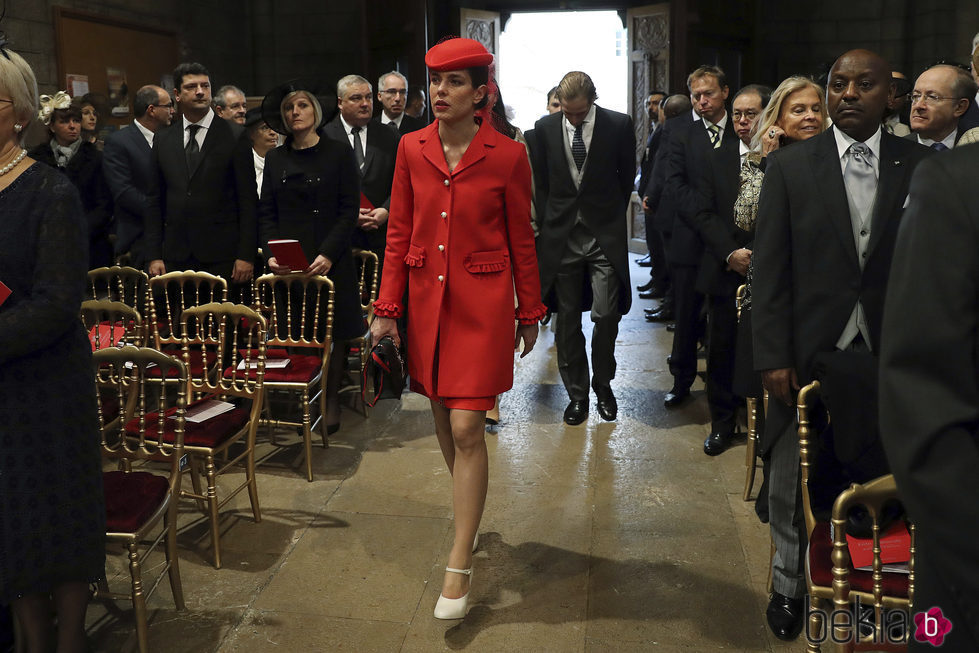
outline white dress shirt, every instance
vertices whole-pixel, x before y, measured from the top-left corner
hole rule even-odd
[[[261,198],[265,162],[265,158],[260,156],[253,148],[252,152],[253,156],[253,161],[256,179],[258,197]]]
[[[341,113],[340,120],[347,136],[349,145],[354,149],[354,136],[352,132],[353,127],[345,121]],[[368,127],[364,125],[359,133],[361,140],[361,144],[366,156],[367,136]]]
[[[151,149],[153,145],[154,133],[145,127],[137,120],[135,120],[134,124],[141,133],[145,139]]]
[[[924,138],[919,134],[916,136],[919,143],[930,148],[935,142],[940,142],[946,146],[946,148],[951,149],[955,146],[956,134],[957,136],[957,128],[951,131],[948,135],[940,141],[936,141],[928,138]]]
[[[727,120],[727,115],[725,111],[720,120],[716,125],[719,129],[719,142],[723,142],[725,134],[725,128]],[[710,131],[710,127],[715,125],[715,123],[712,123],[705,118],[702,118],[705,129]]]
[[[182,117],[183,125],[183,138],[184,148],[188,144],[190,136],[189,126],[193,124],[198,124],[201,128],[197,130],[195,137],[197,141],[199,149],[202,149],[206,134],[210,127],[215,116],[213,110],[209,108],[207,114],[199,121],[195,123],[191,123],[185,116]]]
[[[590,108],[584,119],[582,126],[582,138],[585,146],[586,156],[589,149],[593,134],[596,111],[596,106],[593,102]],[[562,121],[564,125],[568,141],[569,148],[573,146],[574,135],[576,128],[570,124],[566,117],[563,117]]]
[[[400,131],[400,126],[404,116],[404,113],[399,114],[396,119],[389,118],[386,113],[382,110],[380,116],[380,120],[381,124],[387,125],[393,122]]]

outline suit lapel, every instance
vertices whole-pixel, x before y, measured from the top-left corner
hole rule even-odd
[[[192,179],[204,164],[210,151],[222,140],[225,134],[224,129],[230,134],[230,128],[225,120],[220,118],[215,115],[212,120],[210,127],[206,130],[204,141],[201,147],[197,166],[195,170],[188,176]]]
[[[873,216],[872,217],[870,240],[868,244],[868,256],[871,255],[883,232],[885,221],[889,220],[894,215],[896,207],[898,201],[904,202],[904,197],[900,197],[898,192],[903,186],[910,169],[906,157],[899,155],[893,145],[892,139],[897,138],[885,133],[881,137],[879,169],[879,177]]]
[[[611,139],[602,138],[608,128],[608,117],[602,108],[596,106],[595,121],[590,144],[585,161],[582,168],[581,181],[581,186],[585,185],[590,176],[598,173],[593,173],[589,176],[589,160],[605,161],[614,160],[606,152],[607,148],[611,146]]]
[[[368,129],[367,138],[365,141],[365,149],[364,164],[361,169],[361,176],[366,177],[373,161],[375,157],[376,146],[371,143],[371,135],[374,134],[377,129],[389,129],[391,127],[378,125],[371,125],[372,129]]]
[[[846,189],[843,178],[835,137],[831,128],[815,138],[820,140],[815,143],[810,156],[814,174],[813,181],[821,186],[822,190],[821,194],[829,217],[849,259],[854,265],[858,264],[856,247],[854,240]]]

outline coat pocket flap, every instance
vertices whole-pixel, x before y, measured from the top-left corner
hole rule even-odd
[[[407,253],[404,258],[404,263],[410,267],[422,267],[425,259],[425,252],[424,248],[411,244]]]
[[[466,270],[472,273],[481,273],[498,272],[507,270],[509,266],[509,256],[507,252],[502,250],[496,251],[474,252],[465,257],[464,262],[464,266]]]

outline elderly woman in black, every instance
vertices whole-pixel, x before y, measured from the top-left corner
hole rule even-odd
[[[61,91],[52,96],[41,95],[39,118],[48,128],[52,139],[47,143],[42,143],[30,151],[30,157],[63,172],[79,191],[88,224],[89,262],[90,268],[112,265],[113,250],[109,237],[112,216],[111,197],[102,168],[102,154],[94,144],[82,138],[82,110],[65,92]]]
[[[351,252],[351,240],[359,213],[360,199],[360,179],[352,148],[325,137],[319,132],[324,119],[322,108],[314,93],[301,85],[288,83],[270,92],[263,102],[265,123],[286,136],[285,144],[266,153],[258,212],[261,244],[267,253],[269,239],[297,239],[310,263],[305,272],[311,275],[326,275],[333,281],[335,290],[333,333],[334,349],[326,382],[327,414],[322,417],[328,435],[338,431],[340,417],[338,393],[346,359],[342,354],[346,340],[363,335],[366,329],[359,298],[357,271]],[[288,274],[291,270],[272,256],[268,260],[269,267],[274,274]]]
[[[37,107],[37,88],[33,72],[21,56],[4,48],[0,40],[0,282],[11,291],[4,301],[0,293],[0,604],[10,604],[20,627],[20,650],[47,653],[55,649],[53,611],[57,617],[57,651],[64,653],[87,651],[84,628],[89,584],[104,576],[105,517],[98,422],[90,343],[78,317],[86,285],[86,223],[78,192],[65,176],[27,156],[21,138]]]

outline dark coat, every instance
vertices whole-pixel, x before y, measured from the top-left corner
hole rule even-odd
[[[644,196],[643,194],[653,170],[653,166],[659,146],[662,141],[662,130],[658,128],[649,134],[639,166],[639,179],[637,183],[636,190],[640,193],[640,197]]]
[[[68,163],[66,168],[58,168],[55,157],[48,141],[37,146],[30,151],[29,156],[62,172],[69,178],[79,192],[88,226],[89,248],[89,269],[112,264],[112,248],[109,238],[111,228],[112,208],[111,195],[103,173],[103,155],[93,143],[83,142],[76,153]]]
[[[676,211],[674,196],[665,192],[668,163],[668,156],[671,141],[677,132],[693,122],[692,112],[686,111],[668,120],[656,130],[660,135],[660,140],[650,176],[645,187],[640,189],[640,195],[648,198],[648,204],[654,212],[653,225],[657,231],[666,234],[672,234]]]
[[[114,202],[114,211],[116,239],[114,249],[117,256],[130,251],[136,266],[141,266],[143,261],[142,242],[146,197],[154,172],[151,147],[134,123],[126,128],[111,134],[106,141],[103,153],[103,166],[106,180]]]
[[[533,170],[536,187],[536,204],[543,212],[537,216],[540,233],[537,242],[542,291],[546,297],[553,288],[570,233],[580,212],[585,225],[596,239],[603,252],[613,267],[620,282],[619,303],[620,314],[627,314],[631,305],[631,296],[628,257],[626,213],[633,188],[635,168],[635,138],[631,117],[596,106],[595,126],[580,185],[577,189],[570,173],[564,145],[566,139],[563,114],[559,112],[542,118],[535,125]],[[582,306],[590,308],[590,300]]]
[[[693,217],[693,225],[705,246],[698,271],[697,290],[703,294],[716,295],[729,295],[733,298],[738,286],[745,282],[745,278],[728,267],[727,258],[734,250],[749,246],[752,235],[735,225],[733,208],[740,189],[740,157],[738,148],[722,147],[709,153],[700,188],[703,199],[703,208]]]
[[[202,262],[231,264],[234,260],[253,261],[257,250],[257,228],[253,211],[241,211],[240,197],[247,192],[254,193],[254,172],[249,179],[235,167],[235,158],[238,141],[229,122],[214,116],[201,149],[201,158],[193,176],[189,175],[184,148],[184,131],[181,120],[155,134],[153,152],[153,166],[156,171],[147,194],[145,229],[146,260],[182,261],[192,257]]]
[[[309,263],[321,254],[333,263],[327,276],[335,283],[335,306],[334,339],[338,341],[362,335],[364,330],[359,297],[357,272],[350,249],[359,209],[360,184],[352,148],[322,136],[317,146],[301,150],[292,149],[289,139],[284,145],[269,151],[266,157],[261,198],[258,204],[258,214],[262,244],[268,256],[267,242],[276,239],[298,239]]]
[[[677,131],[670,141],[667,153],[665,191],[672,196],[676,212],[667,258],[674,265],[699,266],[703,253],[703,244],[694,222],[694,217],[705,208],[703,197],[699,191],[709,155],[713,150],[708,132],[702,120],[697,120]],[[720,149],[732,149],[737,152],[738,140],[728,111]]]
[[[402,135],[419,130],[427,126],[429,124],[424,120],[419,118],[415,118],[407,114],[404,114],[399,128],[400,134]]]
[[[898,235],[884,313],[880,360],[880,424],[885,448],[905,506],[916,527],[915,604],[921,606],[939,606],[954,628],[945,638],[942,650],[979,651],[979,561],[976,557],[976,539],[979,535],[979,453],[979,362],[975,356],[979,348],[979,210],[975,192],[975,171],[979,169],[979,147],[968,145],[929,159],[918,167],[911,184],[908,207]]]

